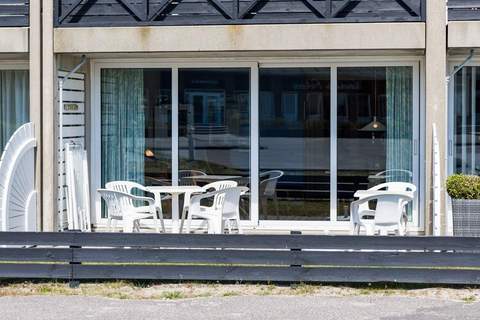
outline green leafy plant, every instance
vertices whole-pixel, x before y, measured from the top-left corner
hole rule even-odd
[[[476,200],[480,200],[480,176],[471,175],[455,174],[456,175],[448,176],[446,184],[447,192],[451,198],[455,199]]]

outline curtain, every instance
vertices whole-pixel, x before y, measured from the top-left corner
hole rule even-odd
[[[412,99],[413,75],[411,67],[387,67],[386,72],[386,80],[387,110],[386,121],[387,125],[386,146],[387,160],[386,158],[387,182],[412,182],[413,158],[412,138],[413,130],[413,112]]]
[[[29,74],[27,70],[0,70],[0,144],[1,152],[16,129],[29,121]]]
[[[109,181],[122,180],[133,181],[144,185],[145,125],[144,100],[143,70],[139,69],[103,69],[101,75],[101,155],[102,185]]]

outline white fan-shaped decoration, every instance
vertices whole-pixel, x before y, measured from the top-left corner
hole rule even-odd
[[[36,231],[36,201],[35,178],[35,153],[36,141],[33,123],[26,123],[16,130],[8,142],[0,160],[0,231]]]

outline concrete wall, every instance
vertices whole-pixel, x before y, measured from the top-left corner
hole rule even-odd
[[[457,48],[480,48],[480,21],[453,21],[448,24],[448,47],[452,49]]]
[[[29,53],[29,28],[0,28],[0,53]]]
[[[425,49],[425,23],[376,23],[372,24],[358,23],[351,24],[321,24],[275,25],[201,26],[107,28],[61,28],[55,29],[55,53],[90,53],[113,52],[155,52],[246,51],[317,50],[367,50],[390,49]]]

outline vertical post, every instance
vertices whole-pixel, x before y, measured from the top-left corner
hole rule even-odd
[[[56,203],[57,197],[57,179],[56,179],[58,163],[57,162],[57,152],[56,129],[57,125],[56,112],[56,104],[55,95],[56,91],[55,70],[55,59],[53,49],[53,0],[43,0],[42,15],[42,94],[42,120],[43,124],[42,131],[42,151],[43,155],[42,170],[43,177],[42,182],[43,187],[42,196],[43,231],[52,231],[56,230],[56,218],[57,207]]]
[[[250,139],[251,143],[250,164],[250,177],[251,181],[250,186],[250,219],[257,227],[259,218],[259,69],[256,63],[251,69],[250,86],[251,96],[250,125],[251,135]]]
[[[337,66],[332,66],[330,70],[330,221],[337,221]]]
[[[467,84],[467,73],[465,69],[461,69],[462,83],[462,98],[461,117],[462,121],[461,132],[461,137],[462,145],[461,149],[462,159],[462,173],[466,173],[468,161],[467,154],[467,136],[466,132],[467,126],[467,93],[468,89]]]
[[[293,230],[289,233],[292,235],[300,235],[303,233],[300,231],[295,231]],[[291,248],[291,251],[302,251],[302,249],[300,248]],[[291,267],[302,267],[302,265],[293,264],[291,265],[289,266]]]
[[[37,202],[36,206],[37,220],[36,230],[41,230],[42,216],[42,156],[42,119],[41,115],[42,99],[42,72],[41,68],[42,58],[42,49],[41,44],[42,30],[41,5],[41,1],[30,1],[30,11],[29,50],[29,84],[30,96],[29,100],[30,112],[30,121],[34,123],[37,145],[35,159],[35,188],[37,191]]]
[[[172,91],[172,127],[172,151],[171,149],[172,157],[172,186],[178,186],[179,153],[179,111],[178,88],[178,68],[174,67],[172,70],[172,85],[171,83]],[[179,228],[178,222],[179,216],[179,198],[177,194],[172,196],[172,230],[176,232]]]
[[[447,121],[447,110],[445,110],[446,100],[446,92],[445,88],[446,84],[446,17],[447,7],[445,1],[426,1],[426,65],[425,86],[426,111],[425,135],[426,155],[425,168],[426,176],[425,197],[425,210],[426,216],[425,226],[427,235],[432,233],[433,194],[433,179],[432,175],[433,159],[433,141],[432,132],[433,124],[436,123],[439,142],[440,170],[439,174],[441,183],[445,182],[446,170]],[[445,209],[445,193],[441,191],[440,202],[440,207]]]

